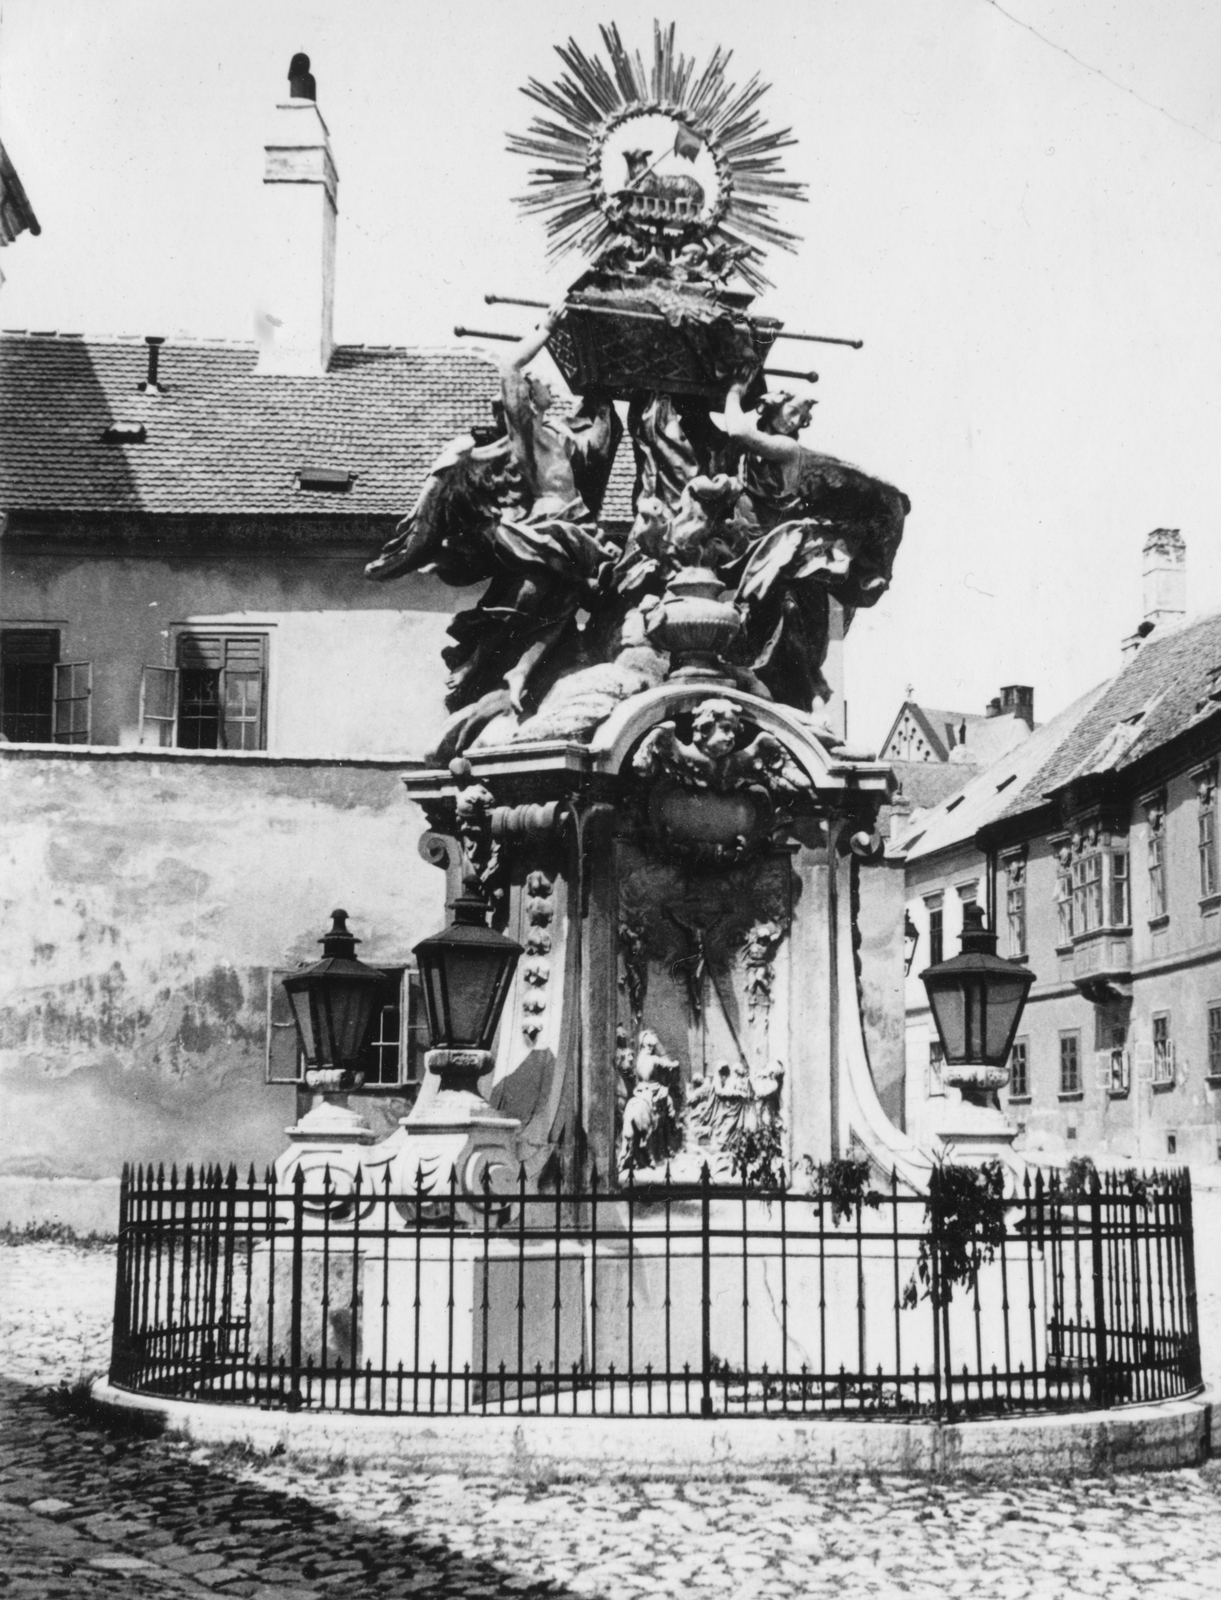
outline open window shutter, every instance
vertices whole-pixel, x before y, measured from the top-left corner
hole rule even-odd
[[[1147,1040],[1142,1040],[1137,1043],[1135,1051],[1135,1061],[1138,1082],[1147,1083],[1151,1081],[1153,1075],[1154,1061],[1154,1053],[1152,1043]]]
[[[224,667],[225,651],[225,640],[224,635],[183,633],[178,638],[178,666],[190,669],[220,670]]]
[[[272,969],[268,975],[268,1002],[266,1080],[269,1084],[299,1083],[301,1079],[301,1063],[298,1038],[290,1003],[282,981],[293,969]]]
[[[177,742],[177,717],[179,674],[177,669],[146,665],[142,671],[140,712],[141,744],[166,748],[174,747]]]
[[[266,637],[261,635],[227,636],[223,641],[223,667],[222,696],[224,727],[224,748],[236,750],[257,750],[265,748],[265,699]]]
[[[402,983],[403,1026],[401,1030],[402,1048],[402,1065],[401,1082],[416,1085],[422,1082],[425,1075],[424,1056],[429,1047],[429,1038],[422,1001],[419,971],[412,965],[403,972]]]
[[[1096,1086],[1105,1091],[1110,1090],[1112,1083],[1112,1054],[1110,1050],[1096,1051],[1094,1057]]]
[[[54,736],[56,743],[89,744],[91,734],[92,664],[87,662],[58,663],[54,667]]]

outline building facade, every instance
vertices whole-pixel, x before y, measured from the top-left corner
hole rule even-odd
[[[1002,954],[1033,968],[1036,976],[1010,1063],[1010,1082],[999,1098],[1019,1132],[1015,1147],[1034,1160],[1063,1162],[1078,1154],[1118,1164],[1177,1160],[1208,1166],[1221,1161],[1221,873],[1215,817],[1217,765],[1221,750],[1221,616],[1186,622],[1184,546],[1176,530],[1157,529],[1145,542],[1145,621],[1123,644],[1123,671],[1088,693],[949,799],[897,830],[890,853],[904,862],[909,923],[919,937],[905,992],[908,1126],[914,1133],[933,1129],[941,1112],[940,1052],[918,972],[957,951],[963,904],[974,897],[984,904]]]

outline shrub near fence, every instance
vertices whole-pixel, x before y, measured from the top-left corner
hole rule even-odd
[[[928,1197],[901,1192],[895,1179],[879,1190],[729,1188],[709,1182],[608,1188],[595,1175],[583,1191],[527,1193],[524,1172],[517,1194],[400,1193],[358,1177],[278,1185],[214,1167],[183,1176],[139,1168],[123,1175],[111,1382],[127,1390],[217,1403],[408,1414],[954,1417],[1099,1406],[1177,1396],[1200,1386],[1189,1178],[1185,1172],[1092,1176],[1074,1187],[1037,1172],[991,1210],[991,1223],[965,1225],[961,1180],[937,1174]]]

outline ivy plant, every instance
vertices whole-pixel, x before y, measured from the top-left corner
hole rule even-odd
[[[1005,1233],[1004,1170],[999,1162],[991,1161],[978,1168],[966,1165],[941,1165],[932,1172],[925,1212],[928,1230],[920,1240],[916,1268],[904,1292],[904,1306],[914,1307],[920,1298],[931,1299],[938,1308],[949,1304],[955,1287],[970,1284],[981,1266],[992,1261]],[[934,1239],[937,1245],[936,1272],[933,1259]]]
[[[815,1192],[830,1200],[833,1226],[854,1215],[858,1206],[867,1206],[875,1210],[880,1206],[881,1194],[868,1187],[872,1164],[866,1159],[851,1157],[837,1158],[825,1163],[816,1163],[807,1154],[801,1160]]]

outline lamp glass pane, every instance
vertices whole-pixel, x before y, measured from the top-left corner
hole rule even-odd
[[[287,991],[306,1062],[308,1066],[316,1066],[318,1057],[318,1043],[312,1004],[308,989],[292,989]]]
[[[984,1054],[989,1063],[1002,1064],[1027,987],[1025,979],[1008,979],[1001,975],[992,975],[989,984],[986,1036],[984,1040]]]
[[[433,949],[419,955],[421,975],[423,981],[421,986],[428,1028],[430,1045],[434,1048],[441,1047],[450,1038],[450,1029],[446,988],[444,959],[440,950]]]
[[[335,1065],[342,1066],[355,1059],[364,1041],[371,1015],[375,992],[375,984],[361,980],[331,978],[327,984],[327,993],[330,1004],[332,1038],[335,1051]]]
[[[450,1004],[451,1043],[457,1047],[487,1048],[495,1019],[495,1003],[501,992],[501,969],[505,959],[503,950],[476,946],[450,947],[445,956]]]
[[[930,980],[927,985],[931,1004],[937,1026],[948,1062],[954,1063],[963,1061],[966,1041],[965,1022],[965,999],[962,986],[957,979],[944,984]]]

